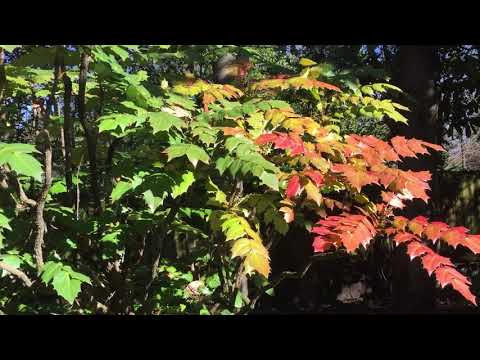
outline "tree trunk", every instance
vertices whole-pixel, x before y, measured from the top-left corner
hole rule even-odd
[[[393,135],[400,135],[409,138],[415,138],[434,143],[439,143],[440,125],[438,121],[439,92],[436,86],[439,74],[439,57],[436,47],[430,46],[400,46],[396,60],[396,83],[407,95],[410,99],[408,105],[411,111],[407,116],[409,120],[408,126],[401,124],[395,124],[391,126]],[[400,312],[428,312],[434,309],[434,283],[422,268],[419,262],[410,262],[403,247],[397,247],[394,254],[393,267],[394,307]],[[427,157],[419,155],[419,159],[411,158],[405,159],[400,167],[414,171],[427,170],[432,173],[432,180],[430,184],[432,189],[431,195],[437,193],[437,178],[436,169],[440,162],[440,157],[436,155]],[[402,214],[410,218],[422,214],[428,214],[432,207],[419,200],[414,200]]]
[[[5,71],[5,67],[4,63],[5,53],[3,49],[1,47],[0,49],[0,101],[1,101],[3,97],[3,93],[7,83]]]
[[[66,72],[63,73],[64,93],[64,118],[63,129],[65,141],[65,173],[66,185],[68,193],[68,204],[72,206],[74,199],[74,193],[72,177],[72,158],[73,140],[72,142],[73,134],[73,125],[71,115],[71,103],[72,87],[72,83]]]
[[[84,130],[87,144],[87,149],[89,160],[89,165],[90,179],[93,201],[95,215],[99,215],[102,211],[100,200],[99,186],[98,181],[99,179],[97,167],[96,149],[97,143],[95,125],[91,129],[87,122],[86,113],[86,100],[85,96],[86,92],[87,74],[90,61],[90,56],[83,51],[81,58],[81,62],[79,78],[79,101],[78,105],[79,117],[80,122]]]

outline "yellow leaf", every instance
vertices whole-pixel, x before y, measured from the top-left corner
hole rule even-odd
[[[302,66],[306,66],[304,67],[311,66],[318,64],[316,62],[311,60],[307,58],[304,58],[300,59],[299,64]]]
[[[272,124],[275,125],[276,125],[285,119],[285,115],[281,112],[279,111],[275,111],[272,118]]]
[[[287,81],[288,85],[289,85],[295,88],[307,88],[307,82],[305,78],[298,77],[295,77],[291,78]]]
[[[232,259],[236,257],[243,257],[247,255],[251,249],[251,245],[250,242],[253,241],[247,238],[243,238],[236,240],[232,248]]]
[[[247,220],[240,216],[231,213],[222,215],[222,220],[226,220],[222,225],[222,230],[228,232],[234,229],[235,233],[240,228],[243,235],[247,234],[250,238],[242,237],[236,240],[235,241],[232,247],[232,258],[239,257],[244,257],[244,265],[245,273],[249,274],[256,271],[266,277],[268,277],[270,270],[268,250],[264,246],[258,233],[253,230]]]
[[[325,158],[321,157],[318,157],[310,159],[310,163],[316,168],[322,172],[322,173],[326,173],[330,168],[330,163]]]
[[[219,92],[219,90],[212,87],[212,88],[209,89],[209,93],[213,95],[217,100],[220,100],[224,98],[224,96],[220,90]]]
[[[242,224],[244,228],[244,230],[251,238],[255,240],[261,244],[262,242],[262,241],[260,237],[256,232],[252,230],[248,222],[243,218],[239,217],[240,221]]]
[[[282,124],[282,126],[290,130],[301,133],[304,131],[313,136],[317,136],[316,135],[321,127],[318,123],[316,123],[312,118],[306,117],[297,117],[293,118],[286,119]]]
[[[242,91],[231,85],[226,84],[228,85],[223,85],[224,92],[225,91],[229,93],[229,94],[228,98],[233,97],[241,97],[244,95]]]
[[[265,257],[257,253],[256,253],[251,252],[246,258],[244,263],[245,265],[245,272],[248,274],[252,272],[252,270],[255,270],[266,278],[268,278],[268,277],[270,273],[270,267],[268,258]]]
[[[321,204],[322,200],[322,196],[319,191],[317,187],[310,181],[307,181],[309,182],[305,185],[305,189],[307,194],[307,198],[313,200],[319,207]]]
[[[295,202],[289,199],[284,199],[280,201],[280,204],[286,205],[291,207],[295,206]]]

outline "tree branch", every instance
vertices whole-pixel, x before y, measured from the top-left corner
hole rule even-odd
[[[7,81],[6,80],[5,67],[4,63],[5,53],[3,49],[4,48],[0,48],[0,99],[1,101],[3,97],[3,93],[6,86]]]
[[[52,103],[54,108],[54,113],[57,117],[59,114],[58,103],[56,97],[57,88],[59,79],[60,79],[64,61],[63,46],[59,44],[56,48],[54,64],[54,77],[53,84],[51,90],[50,98],[47,104],[47,113],[50,114],[51,108]]]
[[[73,202],[74,194],[73,190],[72,177],[72,164],[73,132],[73,126],[71,116],[72,83],[66,72],[63,60],[60,65],[61,69],[63,82],[64,86],[64,106],[63,110],[64,116],[63,130],[65,146],[65,178],[68,195],[69,205]]]
[[[48,130],[44,129],[43,132],[45,135],[45,151],[44,149],[45,169],[44,184],[37,203],[36,214],[36,219],[37,233],[34,246],[37,268],[38,272],[40,273],[44,265],[43,256],[43,249],[45,229],[45,223],[43,215],[44,208],[49,190],[52,182],[52,151],[50,138]]]
[[[38,203],[34,200],[29,198],[25,193],[23,189],[22,185],[18,179],[18,178],[13,175],[10,170],[3,166],[4,167],[0,167],[1,170],[4,175],[8,178],[10,182],[15,184],[16,191],[21,201],[22,202],[32,207],[35,207]],[[4,181],[7,179],[3,179],[0,185],[3,189],[7,189],[8,187],[8,182]]]
[[[4,270],[15,276],[19,278],[24,282],[27,287],[29,287],[32,285],[32,281],[29,278],[24,272],[20,270],[15,268],[8,264],[0,261],[0,269]]]
[[[78,167],[77,166],[76,183],[76,189],[75,194],[76,198],[75,203],[75,210],[76,218],[77,222],[79,220],[80,200],[80,188],[79,175],[83,160],[83,156],[82,154]]]
[[[117,146],[121,143],[121,138],[115,138],[109,146],[108,149],[107,153],[107,157],[105,161],[105,182],[109,181],[108,182],[108,186],[106,183],[106,192],[110,193],[113,186],[114,180],[111,176],[113,165],[113,160]]]
[[[17,177],[16,179],[15,177],[15,181],[20,200],[24,203],[34,207],[38,204],[37,203],[35,200],[28,198],[28,197],[25,193],[21,184]]]
[[[94,212],[97,216],[102,211],[98,186],[98,175],[96,155],[96,138],[88,126],[86,119],[86,102],[85,98],[88,68],[90,61],[90,56],[84,51],[81,56],[81,61],[79,79],[79,100],[78,104],[79,116],[79,120],[83,128],[86,137],[89,160],[90,180],[94,205]]]
[[[155,245],[154,252],[153,257],[154,255],[153,261],[151,265],[151,275],[149,280],[146,286],[146,292],[145,299],[149,298],[148,297],[150,288],[157,276],[158,272],[158,266],[161,258],[163,254],[163,250],[165,242],[167,235],[167,231],[166,227],[168,227],[174,219],[178,211],[178,205],[175,204],[171,209],[164,222],[162,226],[160,236],[156,238],[158,239]]]

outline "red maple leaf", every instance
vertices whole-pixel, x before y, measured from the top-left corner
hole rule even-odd
[[[430,276],[438,267],[447,265],[448,266],[453,266],[453,265],[449,259],[432,252],[426,255],[422,258],[422,262],[423,266],[427,271]]]
[[[411,178],[414,178],[424,182],[427,182],[431,180],[431,173],[428,171],[410,171],[410,170],[405,173]]]
[[[421,141],[421,142],[424,147],[428,147],[434,150],[444,152],[442,151],[446,151],[445,150],[442,146],[435,144],[423,141]],[[411,140],[413,140],[412,138]]]
[[[256,143],[260,145],[267,143],[274,143],[276,149],[291,149],[291,155],[297,155],[301,154],[305,152],[303,141],[297,136],[290,135],[282,133],[270,133],[268,134],[264,134],[260,136],[256,139]]]
[[[448,230],[444,231],[441,235],[441,239],[445,241],[450,245],[455,248],[460,244],[463,244],[464,240],[467,236],[468,229],[460,226],[461,227],[455,227],[451,228]]]
[[[394,241],[398,244],[404,242],[409,242],[407,249],[407,253],[412,261],[416,257],[421,257],[423,266],[430,276],[434,272],[436,279],[442,287],[442,288],[449,284],[465,298],[476,305],[476,299],[469,289],[470,281],[463,275],[456,270],[451,260],[436,253],[426,245],[420,242],[420,239],[416,235],[406,232],[400,232],[394,237]],[[449,228],[448,225],[442,222],[435,222],[429,223],[425,217],[419,216],[409,221],[405,218],[397,215],[394,219],[394,224],[395,228],[386,228],[391,230],[390,234],[395,233],[397,227],[403,229],[408,221],[408,228],[418,235],[423,234],[434,242],[440,237],[451,245],[456,246],[460,244],[470,249],[475,253],[480,253],[480,235],[466,235],[468,229],[461,227]]]
[[[402,201],[395,193],[391,192],[381,192],[382,200],[389,205],[395,208],[399,208],[401,209],[405,207],[404,203]]]
[[[373,235],[365,225],[359,221],[356,225],[346,226],[339,226],[337,230],[342,231],[340,236],[343,244],[348,252],[354,252],[362,244],[365,248],[373,237]]]
[[[349,143],[352,147],[346,149],[346,156],[350,156],[358,154],[361,154],[370,166],[378,165],[386,161],[398,161],[399,159],[397,154],[389,144],[370,135],[368,136],[362,136],[351,134],[346,138],[348,145]]]
[[[402,232],[403,233],[398,233],[394,238],[395,243],[398,245],[402,243],[409,242],[413,240],[419,241],[420,239],[416,236],[410,233]]]
[[[421,236],[423,232],[424,228],[428,223],[428,221],[425,217],[421,216],[417,216],[417,217],[413,219],[409,222],[408,226],[411,231],[418,236]]]
[[[290,178],[290,179],[287,186],[286,193],[287,198],[291,198],[295,197],[301,193],[300,180],[299,176],[295,175]]]
[[[324,235],[335,234],[332,231],[325,227],[322,227],[316,226],[312,228],[311,232],[320,235]]]
[[[456,290],[466,299],[471,302],[475,305],[477,305],[475,295],[472,294],[467,284],[456,279],[453,279],[451,283],[452,287]]]
[[[445,151],[441,146],[420,140],[416,139],[407,139],[402,136],[397,136],[393,138],[392,137],[391,142],[395,150],[400,156],[405,157],[412,157],[417,158],[416,154],[428,154],[427,148],[439,151]]]
[[[358,154],[361,154],[370,166],[378,165],[382,163],[383,159],[381,158],[376,150],[364,142],[363,142],[361,137],[357,135],[353,134],[346,137],[346,142],[347,140],[348,145],[344,147],[344,152],[345,156],[350,157],[354,156]]]
[[[297,142],[292,138],[289,136],[285,134],[279,134],[274,142],[277,149],[285,149],[292,148],[297,146]]]
[[[462,244],[461,244],[469,249],[475,254],[479,254],[480,252],[480,235],[468,235],[464,240]]]
[[[400,230],[404,231],[406,226],[407,226],[409,221],[406,217],[400,216],[395,216],[393,222],[394,227]]]
[[[440,267],[435,271],[435,275],[436,279],[440,284],[442,288],[447,285],[451,284],[453,288],[459,292],[463,297],[471,302],[476,305],[476,299],[469,289],[468,285],[471,285],[471,283],[464,275],[460,273],[453,267],[446,266],[444,267]]]
[[[330,216],[325,219],[316,222],[322,226],[318,227],[314,227],[311,232],[318,233],[324,233],[327,238],[338,238],[349,253],[353,252],[362,244],[365,248],[376,234],[376,229],[368,218],[363,215],[346,214],[345,213],[340,216]],[[325,230],[321,230],[322,227],[327,229]]]
[[[272,143],[277,139],[278,135],[274,133],[266,133],[268,134],[263,134],[258,137],[255,142],[259,145],[262,145],[268,143]]]
[[[449,284],[454,279],[456,279],[467,284],[471,284],[471,282],[464,275],[457,271],[454,267],[446,266],[447,267],[442,267],[438,268],[435,272],[435,277],[438,282],[442,287],[442,288]]]
[[[421,154],[428,154],[428,150],[423,146],[423,141],[416,139],[409,139],[407,140],[408,146],[414,153]]]
[[[309,171],[305,171],[304,174],[311,178],[315,183],[318,186],[316,187],[320,187],[323,184],[324,180],[323,176],[319,171],[315,170],[307,170]]]
[[[355,169],[352,165],[344,164],[335,164],[330,168],[334,172],[342,173],[350,184],[360,193],[362,187],[369,184],[378,184],[378,177],[373,172],[361,171]]]
[[[368,147],[365,147],[362,151],[362,155],[368,164],[368,165],[373,166],[381,164],[383,160],[377,151],[376,151],[372,148]]]
[[[334,246],[333,242],[330,241],[321,236],[315,236],[313,244],[314,252],[324,252],[333,246]]]
[[[330,216],[325,219],[321,219],[316,223],[326,227],[333,227],[339,224],[339,220],[340,221],[344,218],[340,216]]]
[[[431,175],[427,172],[417,172],[397,170],[397,177],[393,184],[393,190],[400,192],[404,195],[406,199],[412,199],[417,198],[421,199],[427,203],[429,198],[429,197],[425,191],[431,189],[426,181],[426,177]]]
[[[397,153],[399,155],[403,157],[412,157],[416,158],[416,156],[414,152],[409,149],[408,145],[407,140],[405,137],[401,136],[397,136],[393,138],[389,141],[392,143],[393,147]]]
[[[426,254],[432,253],[432,250],[428,247],[421,243],[417,241],[413,241],[408,244],[407,250],[407,254],[409,255],[411,260],[412,260],[416,257]]]
[[[419,216],[415,217],[415,218],[411,220],[411,222],[414,221],[419,223],[423,225],[427,225],[428,223],[428,219],[426,217],[422,216]]]
[[[396,161],[401,160],[397,154],[391,146],[387,143],[371,135],[361,137],[361,141],[376,149],[379,155],[382,160],[391,161]]]
[[[386,188],[387,188],[397,179],[398,175],[398,170],[389,168],[382,165],[383,166],[375,166],[371,168],[375,174],[378,178],[380,183],[381,184]]]
[[[435,243],[442,233],[447,229],[448,229],[448,225],[442,222],[431,222],[431,223],[427,225],[424,231],[425,236],[429,239],[435,244]]]
[[[331,84],[330,84],[316,80],[312,80],[312,84],[316,87],[324,88],[335,91],[339,92],[342,91],[338,87]]]

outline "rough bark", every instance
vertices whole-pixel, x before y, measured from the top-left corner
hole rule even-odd
[[[46,231],[46,227],[43,214],[47,197],[52,181],[52,151],[49,133],[45,128],[43,131],[44,137],[44,162],[45,170],[43,186],[37,201],[36,214],[35,221],[37,229],[37,232],[34,245],[35,258],[36,258],[37,271],[40,273],[44,265],[43,255],[44,235]]]
[[[101,206],[98,182],[99,179],[98,174],[96,152],[96,144],[97,146],[95,128],[91,129],[87,123],[86,114],[86,98],[85,100],[87,77],[88,69],[91,58],[86,52],[83,52],[81,56],[81,61],[79,79],[79,97],[78,102],[79,120],[83,128],[86,138],[89,163],[90,182],[92,191],[94,210],[94,214],[97,215],[102,211]]]
[[[6,86],[6,78],[4,61],[5,57],[5,53],[3,49],[1,47],[0,49],[0,101],[1,101],[3,97],[3,93]]]
[[[439,143],[440,127],[438,121],[439,92],[436,86],[439,74],[439,60],[436,46],[400,46],[396,60],[396,66],[397,70],[395,83],[407,93],[409,97],[408,105],[412,111],[407,114],[409,122],[408,126],[396,124],[392,126],[393,135],[400,135],[410,138],[415,138],[434,143]],[[426,273],[418,262],[411,263],[405,253],[405,249],[401,247],[396,247],[393,261],[394,291],[394,307],[401,312],[428,312],[434,309],[434,282]],[[417,159],[406,159],[400,167],[414,171],[429,170],[432,174],[431,191],[430,195],[435,194],[437,189],[436,169],[439,164],[439,156],[433,156],[425,157],[421,156]],[[428,215],[430,207],[417,200],[411,203],[404,213],[408,217],[413,217],[421,214]]]
[[[105,163],[105,173],[104,177],[105,181],[104,187],[105,191],[105,195],[110,194],[113,188],[114,184],[114,179],[111,174],[112,174],[113,164],[114,155],[117,148],[121,142],[121,138],[115,138],[111,143],[109,147],[108,146],[107,157]]]
[[[66,185],[69,196],[70,202],[74,197],[74,192],[72,181],[72,154],[73,144],[72,140],[73,136],[73,125],[71,117],[71,107],[72,83],[66,72],[63,73],[64,93],[64,118],[63,129],[65,141],[65,175]]]

